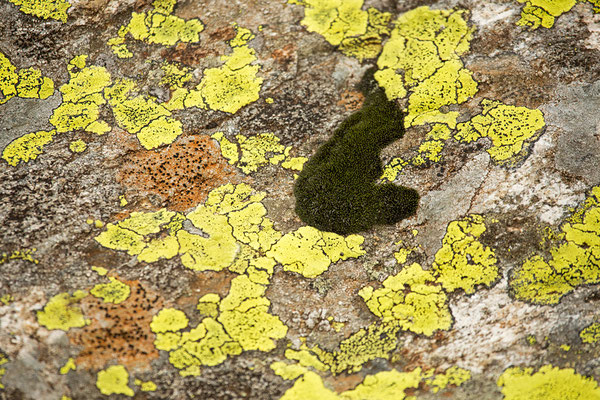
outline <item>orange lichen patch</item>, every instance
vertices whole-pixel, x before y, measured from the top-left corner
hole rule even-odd
[[[226,183],[238,183],[239,179],[234,168],[223,158],[217,145],[209,136],[203,135],[183,137],[171,145],[155,151],[137,151],[126,156],[117,177],[118,181],[123,184],[146,192],[155,193],[161,196],[170,210],[184,211],[204,201],[211,190]]]
[[[360,92],[345,90],[341,95],[341,99],[337,103],[338,106],[343,106],[346,111],[355,111],[361,108],[364,100],[364,95]]]
[[[295,59],[296,55],[296,51],[297,47],[293,44],[286,44],[283,48],[274,50],[271,54],[271,57],[278,63],[283,65],[286,71],[288,65]]]
[[[103,302],[102,298],[88,296],[80,302],[84,315],[91,320],[90,324],[81,329],[70,329],[68,335],[72,343],[83,348],[74,362],[78,367],[98,369],[103,368],[109,361],[114,361],[128,368],[144,368],[149,366],[151,360],[158,358],[159,354],[153,344],[155,337],[149,326],[155,313],[164,306],[161,296],[145,288],[137,281],[122,281],[130,286],[131,293],[127,300],[117,304]]]

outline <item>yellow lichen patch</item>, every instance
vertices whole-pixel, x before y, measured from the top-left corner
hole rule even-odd
[[[221,300],[216,294],[205,295],[199,304],[201,310],[207,311],[213,315],[203,319],[197,327],[185,332],[179,332],[188,327],[188,320],[183,312],[173,309],[163,309],[153,320],[151,328],[157,335],[155,343],[157,349],[169,351],[169,359],[172,365],[180,370],[181,375],[199,375],[201,366],[214,366],[223,362],[230,356],[238,355],[249,350],[269,351],[275,348],[275,340],[285,337],[288,329],[279,318],[268,313],[270,302],[264,295],[266,286],[252,282],[247,275],[240,275],[232,281],[229,294]],[[205,308],[209,303],[218,306],[218,310]]]
[[[178,120],[171,118],[171,112],[162,105],[157,103],[153,98],[146,98],[143,96],[130,97],[130,92],[136,88],[136,84],[132,81],[128,80],[122,80],[106,90],[105,93],[112,108],[116,120],[121,127],[131,133],[137,135],[138,139],[143,147],[149,150],[171,143],[182,133],[182,124]]]
[[[101,393],[105,395],[118,394],[122,394],[131,397],[134,395],[134,391],[128,386],[129,374],[126,368],[121,365],[114,365],[98,372],[96,384]]]
[[[340,398],[333,390],[326,388],[320,376],[311,371],[306,371],[300,378],[296,380],[293,386],[287,390],[280,400],[340,400]],[[288,371],[281,371],[283,376],[290,376],[284,373]]]
[[[56,127],[56,131],[60,133],[78,130],[85,130],[89,132],[100,134],[106,133],[111,129],[106,122],[98,120],[100,111],[100,106],[106,103],[102,93],[104,89],[112,82],[109,72],[103,67],[95,66],[86,66],[86,55],[80,55],[73,58],[69,63],[68,68],[70,80],[59,89],[62,94],[62,104],[54,110],[49,122]]]
[[[71,6],[67,0],[8,0],[12,3],[20,7],[20,11],[27,14],[33,15],[40,18],[47,19],[51,18],[59,21],[66,22],[67,18],[67,11]]]
[[[5,147],[2,153],[2,157],[9,165],[14,166],[18,165],[21,162],[27,162],[37,158],[43,151],[44,146],[52,141],[56,133],[55,129],[50,131],[40,131],[27,134],[14,140]]]
[[[0,104],[3,104],[14,97],[33,98],[37,98],[44,99],[52,95],[54,91],[54,83],[49,77],[43,77],[40,70],[32,68],[22,69],[18,70],[2,52],[0,52]]]
[[[284,270],[295,272],[309,278],[313,278],[325,272],[332,263],[349,258],[355,258],[365,254],[361,246],[364,241],[363,237],[359,235],[352,235],[345,237],[329,232],[322,232],[313,227],[306,226],[284,236],[266,253],[284,266]]]
[[[129,297],[130,293],[130,287],[126,284],[120,281],[113,277],[109,277],[110,283],[103,284],[99,284],[95,286],[90,290],[90,294],[96,297],[101,298],[106,302],[118,304],[124,301]]]
[[[259,99],[259,94],[263,79],[257,76],[260,66],[251,64],[257,60],[254,50],[247,45],[248,41],[254,38],[253,34],[247,29],[236,26],[237,34],[229,43],[232,48],[232,54],[224,55],[220,59],[225,62],[221,67],[205,69],[203,79],[195,89],[190,90],[179,88],[172,94],[172,98],[166,105],[170,110],[194,107],[223,111],[229,113],[234,113],[244,106]]]
[[[564,369],[560,369],[551,365],[545,365],[540,368],[538,372],[533,373],[533,368],[525,368],[513,367],[506,370],[499,378],[497,382],[498,386],[502,387],[502,392],[505,400],[574,400],[584,399],[589,400],[600,399],[600,390],[595,380],[578,374],[572,369],[568,368]]]
[[[79,139],[74,141],[70,143],[69,148],[72,152],[77,153],[83,152],[87,149],[87,145],[84,141]]]
[[[289,154],[292,148],[281,144],[279,138],[272,133],[262,133],[254,136],[248,137],[241,135],[236,135],[237,144],[228,140],[222,132],[217,132],[211,136],[218,141],[223,155],[231,165],[234,165],[241,169],[245,174],[255,172],[260,168],[266,165],[280,165],[286,169],[301,170],[303,165],[308,159],[304,157],[290,157]]]
[[[397,347],[397,336],[399,329],[398,325],[387,323],[381,324],[371,324],[367,328],[361,329],[340,343],[339,349],[332,351],[326,351],[317,346],[309,348],[306,344],[303,344],[300,350],[307,351],[317,356],[318,360],[330,370],[334,374],[338,374],[345,371],[352,372],[356,372],[361,370],[363,364],[377,358],[389,358],[389,353]]]
[[[34,257],[32,253],[35,253],[37,249],[33,248],[31,249],[17,250],[10,253],[2,252],[0,259],[0,265],[10,260],[15,259],[19,259],[27,261],[35,264],[39,264],[39,260]]]
[[[184,84],[192,78],[190,72],[190,68],[183,65],[177,63],[165,62],[161,66],[161,70],[163,71],[164,75],[161,80],[160,83],[167,86],[172,90],[183,87]]]
[[[8,358],[3,354],[0,351],[0,389],[4,389],[4,385],[2,383],[2,378],[5,373],[6,373],[6,369],[3,367],[2,366],[8,362]]]
[[[14,299],[12,295],[10,294],[6,294],[1,296],[0,297],[0,303],[4,304],[5,305],[9,305]]]
[[[449,385],[460,386],[465,382],[471,379],[471,371],[457,367],[451,367],[442,374],[438,374],[429,378],[425,380],[428,385],[432,387],[432,391],[436,393],[440,390],[445,389]]]
[[[562,235],[554,242],[548,259],[541,255],[536,254],[528,258],[513,274],[509,282],[517,299],[523,300],[538,304],[557,304],[562,296],[572,291],[578,286],[586,284],[592,284],[600,282],[600,187],[595,187],[588,198],[582,206],[583,213],[579,213],[579,217],[572,221],[566,222],[560,228]]]
[[[516,0],[522,3],[526,3],[521,13],[521,18],[516,24],[520,26],[529,26],[531,30],[537,29],[541,26],[545,28],[551,28],[554,24],[555,18],[571,10],[577,2],[577,0]]]
[[[61,367],[59,372],[60,372],[61,375],[64,375],[73,370],[76,370],[76,366],[75,362],[73,358],[69,358],[68,360],[63,367]]]
[[[410,11],[402,15],[397,19],[395,27],[377,62],[379,69],[375,74],[376,79],[385,90],[388,98],[393,99],[408,96],[408,114],[405,120],[405,126],[419,125],[429,122],[443,122],[452,128],[458,114],[454,112],[442,113],[439,108],[446,105],[463,103],[477,92],[477,85],[459,57],[469,50],[473,29],[468,27],[463,17],[465,11],[441,10],[433,10],[425,6]],[[401,70],[403,74],[396,73]]]
[[[130,217],[115,224],[108,224],[106,231],[95,238],[100,244],[111,249],[127,251],[131,255],[137,255],[140,261],[154,262],[161,258],[169,259],[179,255],[184,266],[196,270],[212,270],[219,271],[230,266],[237,256],[241,243],[246,244],[255,250],[267,251],[282,235],[274,229],[272,221],[266,217],[266,209],[260,201],[264,198],[264,193],[253,194],[252,188],[245,184],[227,184],[213,190],[209,194],[205,204],[199,206],[185,216],[165,209],[152,213],[132,213]],[[196,229],[203,231],[203,235],[182,229],[183,221],[187,218]],[[161,232],[160,238],[155,236]],[[155,237],[149,238],[152,233]]]
[[[583,343],[597,343],[600,339],[600,324],[598,323],[594,323],[588,326],[580,332],[580,337]]]
[[[541,111],[520,107],[505,105],[498,101],[484,99],[481,104],[483,109],[482,113],[474,117],[470,120],[457,126],[457,132],[454,137],[458,140],[467,143],[475,141],[482,137],[489,137],[492,142],[492,147],[487,150],[493,160],[497,162],[505,162],[522,152],[525,142],[532,140],[546,124]]]
[[[179,42],[193,43],[199,41],[199,34],[203,31],[204,26],[200,20],[195,18],[187,21],[172,14],[177,0],[156,0],[152,3],[153,9],[147,12],[138,13],[133,11],[131,21],[126,26],[121,26],[118,32],[118,36],[109,40],[107,44],[111,47],[114,53],[120,58],[129,58],[133,55],[125,43],[125,39],[128,34],[134,39],[152,44],[160,44],[166,46],[172,46]]]
[[[437,284],[434,274],[430,271],[424,271],[420,264],[415,263],[406,267],[399,274],[387,278],[383,283],[383,287],[374,291],[372,287],[366,287],[360,290],[359,294],[365,301],[370,310],[377,316],[382,318],[384,322],[397,325],[404,330],[409,330],[413,332],[430,336],[436,331],[449,329],[452,323],[452,318],[447,303],[447,297],[441,286]]]
[[[437,280],[448,293],[458,289],[462,289],[468,294],[474,293],[477,285],[484,285],[489,286],[498,276],[497,260],[494,251],[477,240],[486,230],[483,216],[474,214],[468,216],[461,220],[451,222],[448,226],[446,234],[442,241],[442,246],[435,256],[433,268],[437,276]]]
[[[50,330],[55,329],[67,330],[71,328],[82,327],[89,323],[84,317],[80,307],[77,303],[88,294],[84,291],[78,290],[72,296],[67,293],[61,293],[52,297],[41,311],[37,311],[37,315],[38,323]]]
[[[357,58],[361,61],[367,58],[375,58],[381,50],[382,35],[389,35],[388,27],[392,14],[381,12],[374,8],[370,8],[366,11],[362,10],[363,0],[352,0],[348,1],[336,0],[302,0],[289,2],[305,6],[305,16],[301,22],[311,32],[315,32],[321,35],[331,44],[339,47],[344,54]]]
[[[156,391],[157,389],[157,385],[152,381],[142,381],[139,379],[135,379],[134,384],[137,386],[139,386],[141,391],[145,392],[149,392]]]
[[[400,400],[405,399],[407,389],[414,389],[418,387],[422,380],[421,368],[417,368],[410,372],[399,372],[396,370],[380,372],[376,374],[366,376],[362,383],[358,385],[355,389],[346,391],[341,394],[340,398],[344,400],[361,400],[366,399],[391,400]]]

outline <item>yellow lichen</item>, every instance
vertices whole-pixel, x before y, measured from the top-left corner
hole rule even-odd
[[[589,400],[600,399],[600,390],[593,378],[589,378],[579,375],[571,368],[560,369],[551,365],[545,365],[540,368],[538,372],[533,373],[533,368],[525,368],[513,367],[506,370],[504,372],[497,381],[498,386],[502,387],[502,391],[505,400],[569,400],[584,399]]]
[[[68,360],[63,367],[61,367],[59,372],[60,372],[61,375],[64,375],[73,370],[76,370],[76,366],[75,362],[73,358],[69,358]]]
[[[583,343],[597,343],[600,339],[600,323],[594,323],[588,326],[580,332],[580,337]]]
[[[384,322],[397,325],[403,329],[430,336],[437,330],[448,330],[453,322],[447,303],[447,296],[437,283],[434,274],[430,271],[424,271],[420,264],[415,263],[403,269],[398,275],[387,278],[383,283],[383,287],[374,291],[372,287],[366,287],[360,290],[359,294],[365,301],[370,310],[377,316],[381,318]]]
[[[67,330],[71,328],[82,327],[90,323],[84,317],[80,307],[76,304],[84,297],[88,295],[85,291],[77,290],[72,296],[67,293],[61,293],[52,297],[41,311],[37,311],[37,315],[38,323],[50,330],[55,329]]]
[[[254,136],[248,137],[241,135],[236,135],[237,144],[228,140],[222,132],[217,132],[211,136],[218,141],[223,155],[231,165],[234,165],[241,169],[245,174],[255,172],[260,168],[266,165],[280,165],[286,169],[301,170],[303,165],[308,159],[304,157],[290,157],[289,154],[292,148],[281,144],[279,138],[272,133],[262,133]]]
[[[6,373],[6,369],[3,367],[2,366],[8,362],[8,358],[3,354],[0,351],[0,389],[4,389],[4,385],[2,383],[2,378],[5,373]]]
[[[426,379],[427,384],[432,387],[432,391],[436,393],[440,390],[445,389],[449,385],[461,386],[465,382],[471,379],[471,371],[457,367],[452,367],[448,369],[443,373],[439,374]]]
[[[283,265],[284,270],[295,272],[309,278],[313,278],[325,272],[331,264],[341,260],[358,257],[366,253],[361,246],[364,241],[363,237],[359,235],[352,235],[345,237],[329,232],[323,232],[306,225],[291,233],[285,235],[267,252],[268,256],[273,258]]]
[[[149,150],[163,145],[172,143],[182,132],[182,123],[171,117],[171,112],[162,105],[157,103],[154,99],[141,96],[130,97],[130,92],[136,88],[136,84],[132,81],[128,80],[121,80],[105,91],[105,93],[112,108],[116,120],[119,125],[130,133],[136,134],[142,146]]]
[[[381,12],[374,8],[370,8],[366,11],[362,10],[363,0],[303,0],[289,2],[305,6],[305,16],[301,22],[311,32],[315,32],[321,35],[331,44],[338,47],[344,54],[357,58],[361,61],[367,58],[375,58],[381,50],[382,35],[389,35],[388,27],[392,14]]]
[[[139,379],[135,379],[134,383],[136,386],[140,386],[140,390],[144,392],[149,392],[156,391],[157,389],[157,385],[152,381],[142,381]]]
[[[218,305],[217,314],[203,319],[198,326],[186,332],[178,332],[188,327],[188,320],[182,312],[174,309],[164,309],[152,320],[151,329],[158,335],[155,344],[158,349],[168,351],[171,364],[180,370],[181,375],[199,375],[201,366],[211,366],[220,364],[230,356],[239,355],[242,351],[257,350],[266,352],[275,348],[275,340],[285,337],[288,328],[277,317],[268,313],[270,302],[264,295],[266,286],[252,282],[247,275],[240,275],[232,281],[229,294],[221,300],[217,295],[205,295],[200,303]]]
[[[412,388],[417,388],[422,380],[421,368],[417,368],[410,372],[399,372],[396,370],[380,372],[376,374],[366,376],[364,380],[355,389],[343,392],[340,397],[342,400],[359,400],[375,398],[379,400],[401,400],[406,398],[405,390]]]
[[[80,55],[73,58],[69,63],[68,68],[70,80],[59,89],[62,94],[62,104],[54,110],[49,122],[56,127],[56,131],[60,133],[78,130],[83,130],[100,134],[110,131],[110,127],[103,121],[99,121],[100,106],[106,103],[101,91],[111,83],[110,73],[103,67],[95,66],[86,66],[86,55]]]
[[[488,286],[498,277],[497,261],[494,251],[477,240],[486,230],[483,216],[474,214],[468,216],[461,220],[452,222],[448,225],[446,233],[442,241],[442,246],[435,256],[433,268],[437,275],[437,280],[448,293],[461,288],[468,294],[475,293],[475,287],[482,284]]]
[[[56,133],[55,129],[50,131],[40,131],[27,134],[14,140],[3,149],[2,157],[9,165],[14,166],[18,165],[21,162],[27,162],[37,158],[43,151],[44,146],[52,141]]]
[[[31,98],[37,98],[44,99],[52,95],[54,91],[54,83],[49,77],[43,77],[40,70],[32,68],[22,69],[18,70],[2,52],[0,52],[0,104],[3,104],[14,97]]]
[[[110,283],[103,284],[99,284],[95,286],[90,290],[90,294],[96,297],[101,298],[106,302],[118,304],[126,300],[129,296],[131,291],[129,286],[113,277],[109,277]]]
[[[408,97],[408,114],[405,121],[406,126],[420,125],[426,122],[446,122],[452,128],[458,113],[443,114],[440,110],[442,106],[462,103],[477,92],[477,85],[459,57],[469,50],[473,29],[469,28],[463,17],[464,11],[433,10],[425,6],[409,11],[399,17],[389,40],[386,44],[377,62],[379,69],[374,75],[390,99]],[[404,71],[403,75],[397,74],[398,69]]]
[[[177,63],[165,62],[161,66],[164,75],[160,82],[161,84],[166,85],[172,89],[172,90],[183,87],[184,84],[192,78],[190,72],[190,68]]]
[[[532,110],[525,107],[520,107],[505,105],[498,101],[484,99],[481,104],[483,109],[482,113],[474,117],[470,120],[457,126],[457,132],[454,137],[458,140],[467,143],[475,141],[482,137],[489,137],[492,142],[492,147],[487,151],[495,162],[504,162],[520,153],[523,149],[525,142],[532,140],[545,125],[542,112],[538,110]]]
[[[577,2],[577,0],[516,0],[522,3],[526,3],[521,13],[521,18],[516,24],[520,26],[529,26],[531,30],[537,29],[541,26],[545,28],[551,28],[554,24],[555,18],[571,10]]]
[[[251,64],[257,60],[254,50],[247,45],[248,41],[254,38],[253,34],[247,29],[236,26],[237,34],[229,43],[232,48],[232,54],[224,55],[220,59],[225,62],[221,67],[205,69],[202,80],[195,89],[189,90],[180,87],[172,94],[172,98],[166,105],[170,110],[181,109],[190,107],[207,108],[232,113],[236,112],[242,107],[259,99],[259,94],[263,79],[257,76],[260,66]]]
[[[27,261],[35,264],[39,264],[39,260],[34,257],[32,253],[35,253],[37,249],[33,248],[31,249],[17,250],[10,253],[3,252],[0,257],[0,265],[12,259],[19,259]]]
[[[122,394],[131,397],[134,395],[134,391],[128,386],[129,374],[125,367],[122,365],[114,365],[98,372],[97,377],[96,385],[100,392],[105,395],[118,394]]]
[[[87,145],[84,141],[79,139],[74,141],[70,143],[69,148],[72,152],[77,153],[83,152],[87,149]]]
[[[600,187],[594,187],[590,195],[582,207],[584,211],[573,221],[569,220],[561,226],[559,238],[550,250],[550,259],[538,254],[531,255],[513,274],[509,282],[517,299],[539,304],[557,304],[562,296],[572,291],[579,285],[600,283]]]
[[[110,39],[107,43],[119,58],[128,58],[133,56],[125,43],[125,39],[128,34],[134,39],[151,44],[160,44],[166,46],[172,46],[179,42],[193,43],[199,41],[199,35],[205,27],[199,19],[195,19],[185,20],[176,16],[172,15],[177,0],[156,0],[152,3],[153,9],[147,12],[138,13],[133,11],[131,19],[127,25],[121,26],[118,32],[118,36]]]
[[[0,297],[0,303],[4,304],[5,305],[9,305],[14,299],[12,295],[10,294],[6,294],[1,296]]]
[[[66,22],[67,18],[67,11],[71,6],[67,0],[8,0],[12,3],[20,7],[21,12],[45,19],[51,18],[59,21]]]

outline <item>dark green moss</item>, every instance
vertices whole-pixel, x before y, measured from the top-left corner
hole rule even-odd
[[[294,192],[296,199],[296,212],[304,222],[321,230],[333,232],[344,235],[369,230],[373,225],[392,224],[415,214],[419,199],[418,193],[413,189],[391,184],[376,184],[383,170],[379,155],[382,149],[404,135],[403,114],[394,102],[388,100],[383,90],[377,86],[372,77],[373,71],[369,70],[365,75],[359,87],[366,97],[361,109],[347,118],[336,130],[330,140],[320,147],[313,157],[306,163],[296,182]]]

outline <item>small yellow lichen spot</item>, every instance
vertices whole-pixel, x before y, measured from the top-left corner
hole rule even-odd
[[[97,228],[101,228],[104,227],[104,223],[100,220],[95,220],[94,222],[94,226]]]
[[[426,271],[416,262],[400,271],[397,275],[388,277],[383,283],[383,287],[374,291],[372,287],[366,287],[360,290],[359,294],[365,301],[370,310],[377,316],[387,323],[396,324],[403,329],[430,336],[436,331],[449,329],[452,323],[452,318],[447,302],[447,297],[441,286],[437,285],[434,274],[430,271]]]
[[[287,364],[284,362],[274,362],[270,366],[274,373],[279,376],[286,380],[292,380],[297,378],[302,375],[308,371],[308,369],[300,365],[296,364]]]
[[[396,157],[386,164],[383,171],[382,175],[380,179],[389,181],[391,182],[395,180],[402,170],[402,169],[409,163],[401,158]]]
[[[64,394],[61,398],[61,400],[71,400],[73,399],[65,395]]]
[[[298,361],[301,366],[306,367],[311,367],[317,370],[322,371],[326,371],[330,368],[319,360],[317,356],[309,351],[305,349],[301,350],[296,350],[288,349],[285,353],[285,357],[290,360],[294,360]]]
[[[571,346],[566,344],[563,344],[558,347],[562,348],[560,349],[566,352],[570,350],[571,348]]]
[[[188,326],[189,321],[185,314],[181,311],[176,309],[170,308],[165,308],[160,311],[156,316],[154,316],[150,325],[151,329],[154,333],[175,332],[184,329]]]
[[[10,294],[6,294],[2,296],[0,296],[0,303],[7,305],[11,303],[14,299],[12,295]]]
[[[68,360],[63,367],[60,368],[60,373],[61,375],[65,375],[66,374],[72,370],[76,370],[76,366],[75,362],[73,358],[69,358]]]
[[[274,102],[273,98],[269,97],[265,99],[265,102],[269,104],[272,104]]]
[[[67,11],[71,6],[67,0],[8,0],[12,3],[20,7],[21,12],[45,19],[51,18],[59,21],[66,22],[67,18]]]
[[[296,272],[308,278],[313,278],[325,272],[332,263],[349,258],[355,258],[365,254],[361,246],[364,241],[363,237],[359,235],[351,235],[345,238],[334,233],[320,231],[313,227],[305,226],[291,233],[285,235],[267,252],[267,256],[271,257],[283,265],[285,270]]]
[[[130,287],[126,284],[120,281],[113,277],[109,277],[111,283],[103,284],[99,284],[93,287],[90,292],[94,297],[102,298],[104,302],[118,304],[124,301],[129,297],[130,293]]]
[[[442,374],[438,374],[426,380],[427,382],[432,388],[433,393],[437,393],[439,390],[445,389],[449,385],[461,386],[465,382],[471,379],[471,371],[457,367],[451,367]]]
[[[128,202],[125,196],[126,195],[120,195],[119,198],[120,206],[123,207],[127,206]]]
[[[128,386],[129,374],[125,367],[122,365],[114,365],[98,372],[96,384],[101,393],[105,395],[118,394],[122,394],[131,397],[134,395],[134,391]]]
[[[89,323],[84,317],[80,307],[76,304],[88,294],[84,291],[78,290],[71,296],[67,293],[61,293],[52,297],[41,311],[37,311],[37,315],[38,323],[50,330],[55,329],[67,330],[71,328],[83,327]]]
[[[1,366],[6,363],[8,362],[8,358],[1,353],[0,352],[0,389],[4,389],[4,386],[1,381],[3,376],[6,372],[6,369],[2,367]]]
[[[537,339],[535,335],[527,335],[526,340],[528,344],[532,346],[536,344],[537,344]]]
[[[474,117],[469,121],[458,124],[455,138],[460,141],[468,143],[487,136],[492,142],[492,147],[487,150],[493,160],[499,163],[505,162],[522,152],[525,143],[532,140],[545,125],[542,112],[538,110],[532,110],[525,107],[520,107],[505,105],[498,101],[484,99],[481,104],[483,108],[482,113]]]
[[[14,140],[3,149],[2,157],[10,166],[15,166],[21,162],[27,162],[34,159],[43,152],[44,146],[52,141],[56,133],[55,129],[50,131],[40,131],[27,134]]]
[[[86,150],[87,148],[87,143],[80,139],[74,141],[70,143],[69,148],[72,152],[76,153],[80,153]]]
[[[583,343],[597,343],[600,339],[600,323],[594,323],[583,329],[580,333],[580,337]]]
[[[92,266],[91,269],[97,273],[97,274],[101,276],[105,276],[108,272],[107,268],[101,267]]]
[[[502,387],[502,392],[505,400],[575,400],[579,399],[594,400],[600,399],[600,390],[595,380],[578,374],[572,369],[568,368],[564,369],[560,369],[551,365],[545,365],[540,368],[538,372],[533,373],[533,368],[523,368],[515,367],[507,369],[500,377],[497,382],[498,386]]]
[[[488,286],[498,277],[497,261],[494,251],[476,240],[486,231],[483,216],[474,214],[468,216],[461,220],[451,222],[448,226],[446,234],[442,241],[442,246],[435,256],[433,268],[437,275],[437,281],[441,283],[445,290],[449,292],[462,288],[467,294],[475,293],[475,287],[482,284]]]
[[[139,379],[135,379],[134,383],[136,386],[140,386],[140,390],[144,392],[155,391],[157,390],[157,385],[152,381],[142,381]]]

